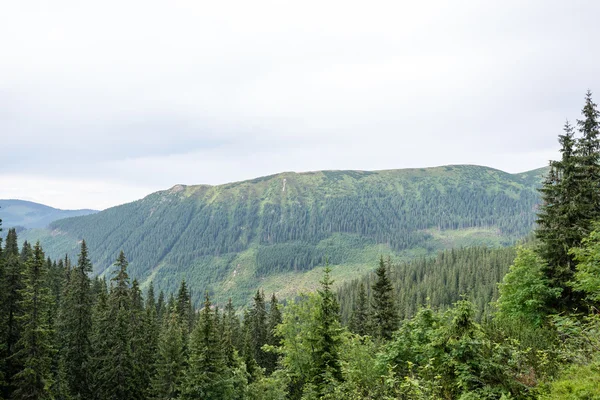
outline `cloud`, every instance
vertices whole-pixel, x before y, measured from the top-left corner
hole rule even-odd
[[[0,171],[0,197],[34,197],[63,208],[68,206],[100,208],[130,200],[177,183],[220,183],[288,170],[405,168],[457,163],[483,164],[513,172],[539,167],[557,155],[557,138],[565,118],[578,118],[585,89],[600,90],[597,71],[600,57],[593,52],[600,29],[595,20],[600,6],[584,1],[485,2],[374,2],[332,1],[324,2],[234,1],[214,2],[172,1],[82,2],[58,0],[51,4],[33,0],[6,4],[0,30],[3,61],[0,65],[0,130],[3,162]],[[86,181],[105,191],[88,196],[76,188]],[[58,185],[61,194],[40,191],[33,185],[46,182]]]

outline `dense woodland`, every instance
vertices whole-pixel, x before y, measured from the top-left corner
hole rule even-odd
[[[143,294],[137,281],[130,278],[125,253],[118,253],[110,279],[91,278],[92,267],[85,240],[81,244],[77,261],[67,258],[55,261],[46,258],[40,244],[18,246],[16,232],[10,229],[0,255],[0,277],[1,397],[8,399],[431,399],[600,399],[600,174],[600,149],[599,114],[589,92],[576,129],[567,124],[560,138],[562,159],[553,163],[543,187],[535,238],[512,250],[464,249],[442,253],[435,259],[394,266],[381,257],[375,273],[336,292],[327,267],[318,290],[281,305],[258,288],[252,304],[239,315],[230,302],[224,308],[213,305],[207,293],[201,308],[195,310],[185,281],[173,295],[155,294],[152,286]],[[494,282],[512,261],[491,306],[485,303],[495,297]]]
[[[347,171],[325,171],[301,174],[288,173],[219,186],[174,187],[170,190],[154,193],[141,200],[106,210],[94,215],[55,221],[47,231],[23,232],[23,237],[33,244],[39,239],[50,257],[61,258],[66,252],[74,259],[79,251],[75,244],[85,238],[95,273],[104,273],[109,279],[115,255],[124,250],[130,262],[130,272],[145,288],[151,279],[157,288],[170,292],[175,291],[183,278],[201,294],[207,289],[222,301],[227,299],[218,289],[220,283],[231,277],[238,264],[251,272],[235,287],[246,288],[243,293],[228,293],[239,306],[249,299],[262,278],[292,271],[303,272],[323,265],[327,256],[331,265],[345,265],[367,261],[357,253],[381,244],[396,253],[417,248],[434,253],[431,230],[446,232],[470,228],[488,229],[504,245],[530,233],[535,221],[535,206],[539,201],[538,187],[541,180],[538,176],[513,175],[489,168],[474,166],[448,166],[439,168],[369,172]]]
[[[514,247],[492,248],[479,246],[442,251],[435,257],[426,257],[416,260],[393,265],[389,259],[385,260],[388,275],[394,289],[397,312],[401,319],[413,317],[422,306],[429,306],[437,309],[447,307],[466,296],[474,304],[477,319],[490,314],[493,309],[492,302],[498,298],[498,284],[507,272],[515,257],[516,251]],[[352,311],[363,290],[366,302],[372,301],[371,285],[378,277],[373,273],[365,276],[361,279],[345,284],[339,290],[339,300],[343,322],[349,321]]]

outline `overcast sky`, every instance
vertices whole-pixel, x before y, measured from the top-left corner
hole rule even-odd
[[[596,90],[595,102],[600,102],[599,1],[357,1],[207,1],[127,1],[54,1],[0,0],[0,198],[23,198],[62,208],[108,208],[178,184],[223,183],[280,172],[328,169],[386,169],[457,164],[481,164],[515,173],[543,166],[557,154],[557,137],[566,118],[578,118],[586,89]]]

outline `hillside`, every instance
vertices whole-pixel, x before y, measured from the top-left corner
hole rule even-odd
[[[498,285],[507,272],[515,257],[516,251],[514,246],[499,248],[489,248],[482,245],[441,251],[434,257],[425,257],[391,266],[389,275],[397,297],[398,312],[401,319],[412,318],[421,307],[446,308],[458,301],[464,296],[475,304],[477,317],[490,314],[490,303],[498,298]],[[360,285],[362,284],[368,299],[372,301],[371,287],[376,278],[373,272],[360,278],[344,284],[338,289],[338,298],[340,303],[342,319],[348,321],[357,300]]]
[[[27,228],[44,228],[54,221],[70,217],[83,216],[95,213],[98,211],[88,209],[76,210],[64,210],[58,209],[34,202],[13,199],[5,200],[0,199],[0,219],[2,220],[4,228],[18,227]]]
[[[529,233],[534,223],[538,194],[536,190],[545,169],[519,174],[510,174],[486,167],[461,165],[431,168],[376,171],[326,171],[303,173],[285,173],[217,186],[175,186],[171,189],[154,193],[140,200],[91,215],[55,221],[47,228],[23,232],[21,239],[41,241],[48,255],[56,258],[69,252],[74,258],[79,240],[86,238],[96,273],[106,274],[120,249],[124,250],[130,262],[130,273],[146,285],[151,279],[158,288],[173,291],[183,277],[198,290],[210,290],[220,302],[231,295],[238,304],[245,302],[258,286],[285,296],[302,289],[312,289],[318,280],[326,257],[333,266],[333,276],[339,282],[359,276],[373,268],[379,254],[391,254],[396,259],[407,259],[434,253],[440,249],[469,245],[506,245]]]

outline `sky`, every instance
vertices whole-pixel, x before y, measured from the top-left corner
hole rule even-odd
[[[574,122],[579,116],[585,92],[590,88],[600,102],[599,1],[592,0],[470,1],[339,1],[335,0],[269,1],[143,0],[65,1],[0,0],[0,198],[26,199],[65,209],[89,208],[102,209],[128,202],[177,184],[218,184],[281,172],[332,169],[374,170],[461,164],[485,165],[509,172],[520,172],[541,167],[557,156],[557,139],[566,118]]]

